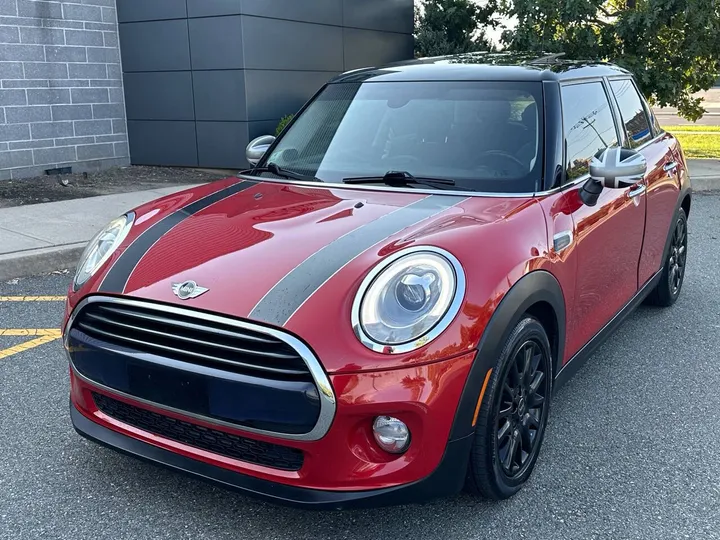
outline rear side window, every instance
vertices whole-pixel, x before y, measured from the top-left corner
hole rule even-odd
[[[618,145],[616,128],[607,95],[601,82],[591,82],[561,87],[566,150],[566,162],[567,180],[571,181],[589,173],[589,164],[593,156],[600,150]]]
[[[653,137],[645,110],[640,97],[634,84],[629,80],[615,80],[610,83],[621,114],[627,139],[627,145],[631,148],[635,148],[649,141]]]

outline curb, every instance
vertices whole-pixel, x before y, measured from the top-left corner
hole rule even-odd
[[[720,191],[720,177],[712,176],[690,176],[693,192],[707,192]]]
[[[73,268],[77,263],[85,248],[87,242],[36,249],[0,255],[0,281],[6,281],[14,278],[25,277],[47,273],[66,268]]]

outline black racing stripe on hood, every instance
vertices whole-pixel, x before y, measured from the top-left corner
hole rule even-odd
[[[377,243],[401,231],[466,200],[464,197],[445,195],[431,195],[407,206],[398,209],[352,231],[332,242],[315,253],[301,263],[280,280],[258,303],[249,314],[249,318],[279,326],[283,326],[303,303],[330,278],[352,260]]]
[[[211,205],[256,185],[257,182],[244,180],[220,190],[193,202],[165,217],[139,235],[121,255],[105,276],[97,292],[115,293],[122,294],[132,273],[142,258],[160,238],[181,222]]]

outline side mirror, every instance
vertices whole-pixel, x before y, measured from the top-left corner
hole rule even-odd
[[[595,205],[603,188],[618,189],[630,187],[640,181],[647,171],[647,162],[644,156],[635,150],[613,147],[598,152],[591,161],[589,168],[590,178],[582,188],[580,195],[584,203],[589,206]]]
[[[270,135],[266,135],[253,139],[246,148],[246,158],[249,163],[254,166],[260,161],[268,149],[274,142],[276,138]]]

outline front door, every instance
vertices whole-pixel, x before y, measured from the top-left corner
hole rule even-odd
[[[569,219],[565,220],[566,226],[572,226],[572,255],[575,260],[575,285],[567,319],[566,359],[571,357],[609,322],[638,291],[638,266],[642,248],[645,223],[646,200],[644,180],[631,188],[604,189],[594,207],[582,204],[579,193],[588,176],[589,162],[599,150],[618,145],[618,132],[606,85],[600,79],[578,83],[563,85],[561,89],[566,150],[567,189],[561,192],[552,206],[561,210]],[[562,235],[563,231],[555,230],[552,235]],[[555,220],[556,226],[564,220]]]

